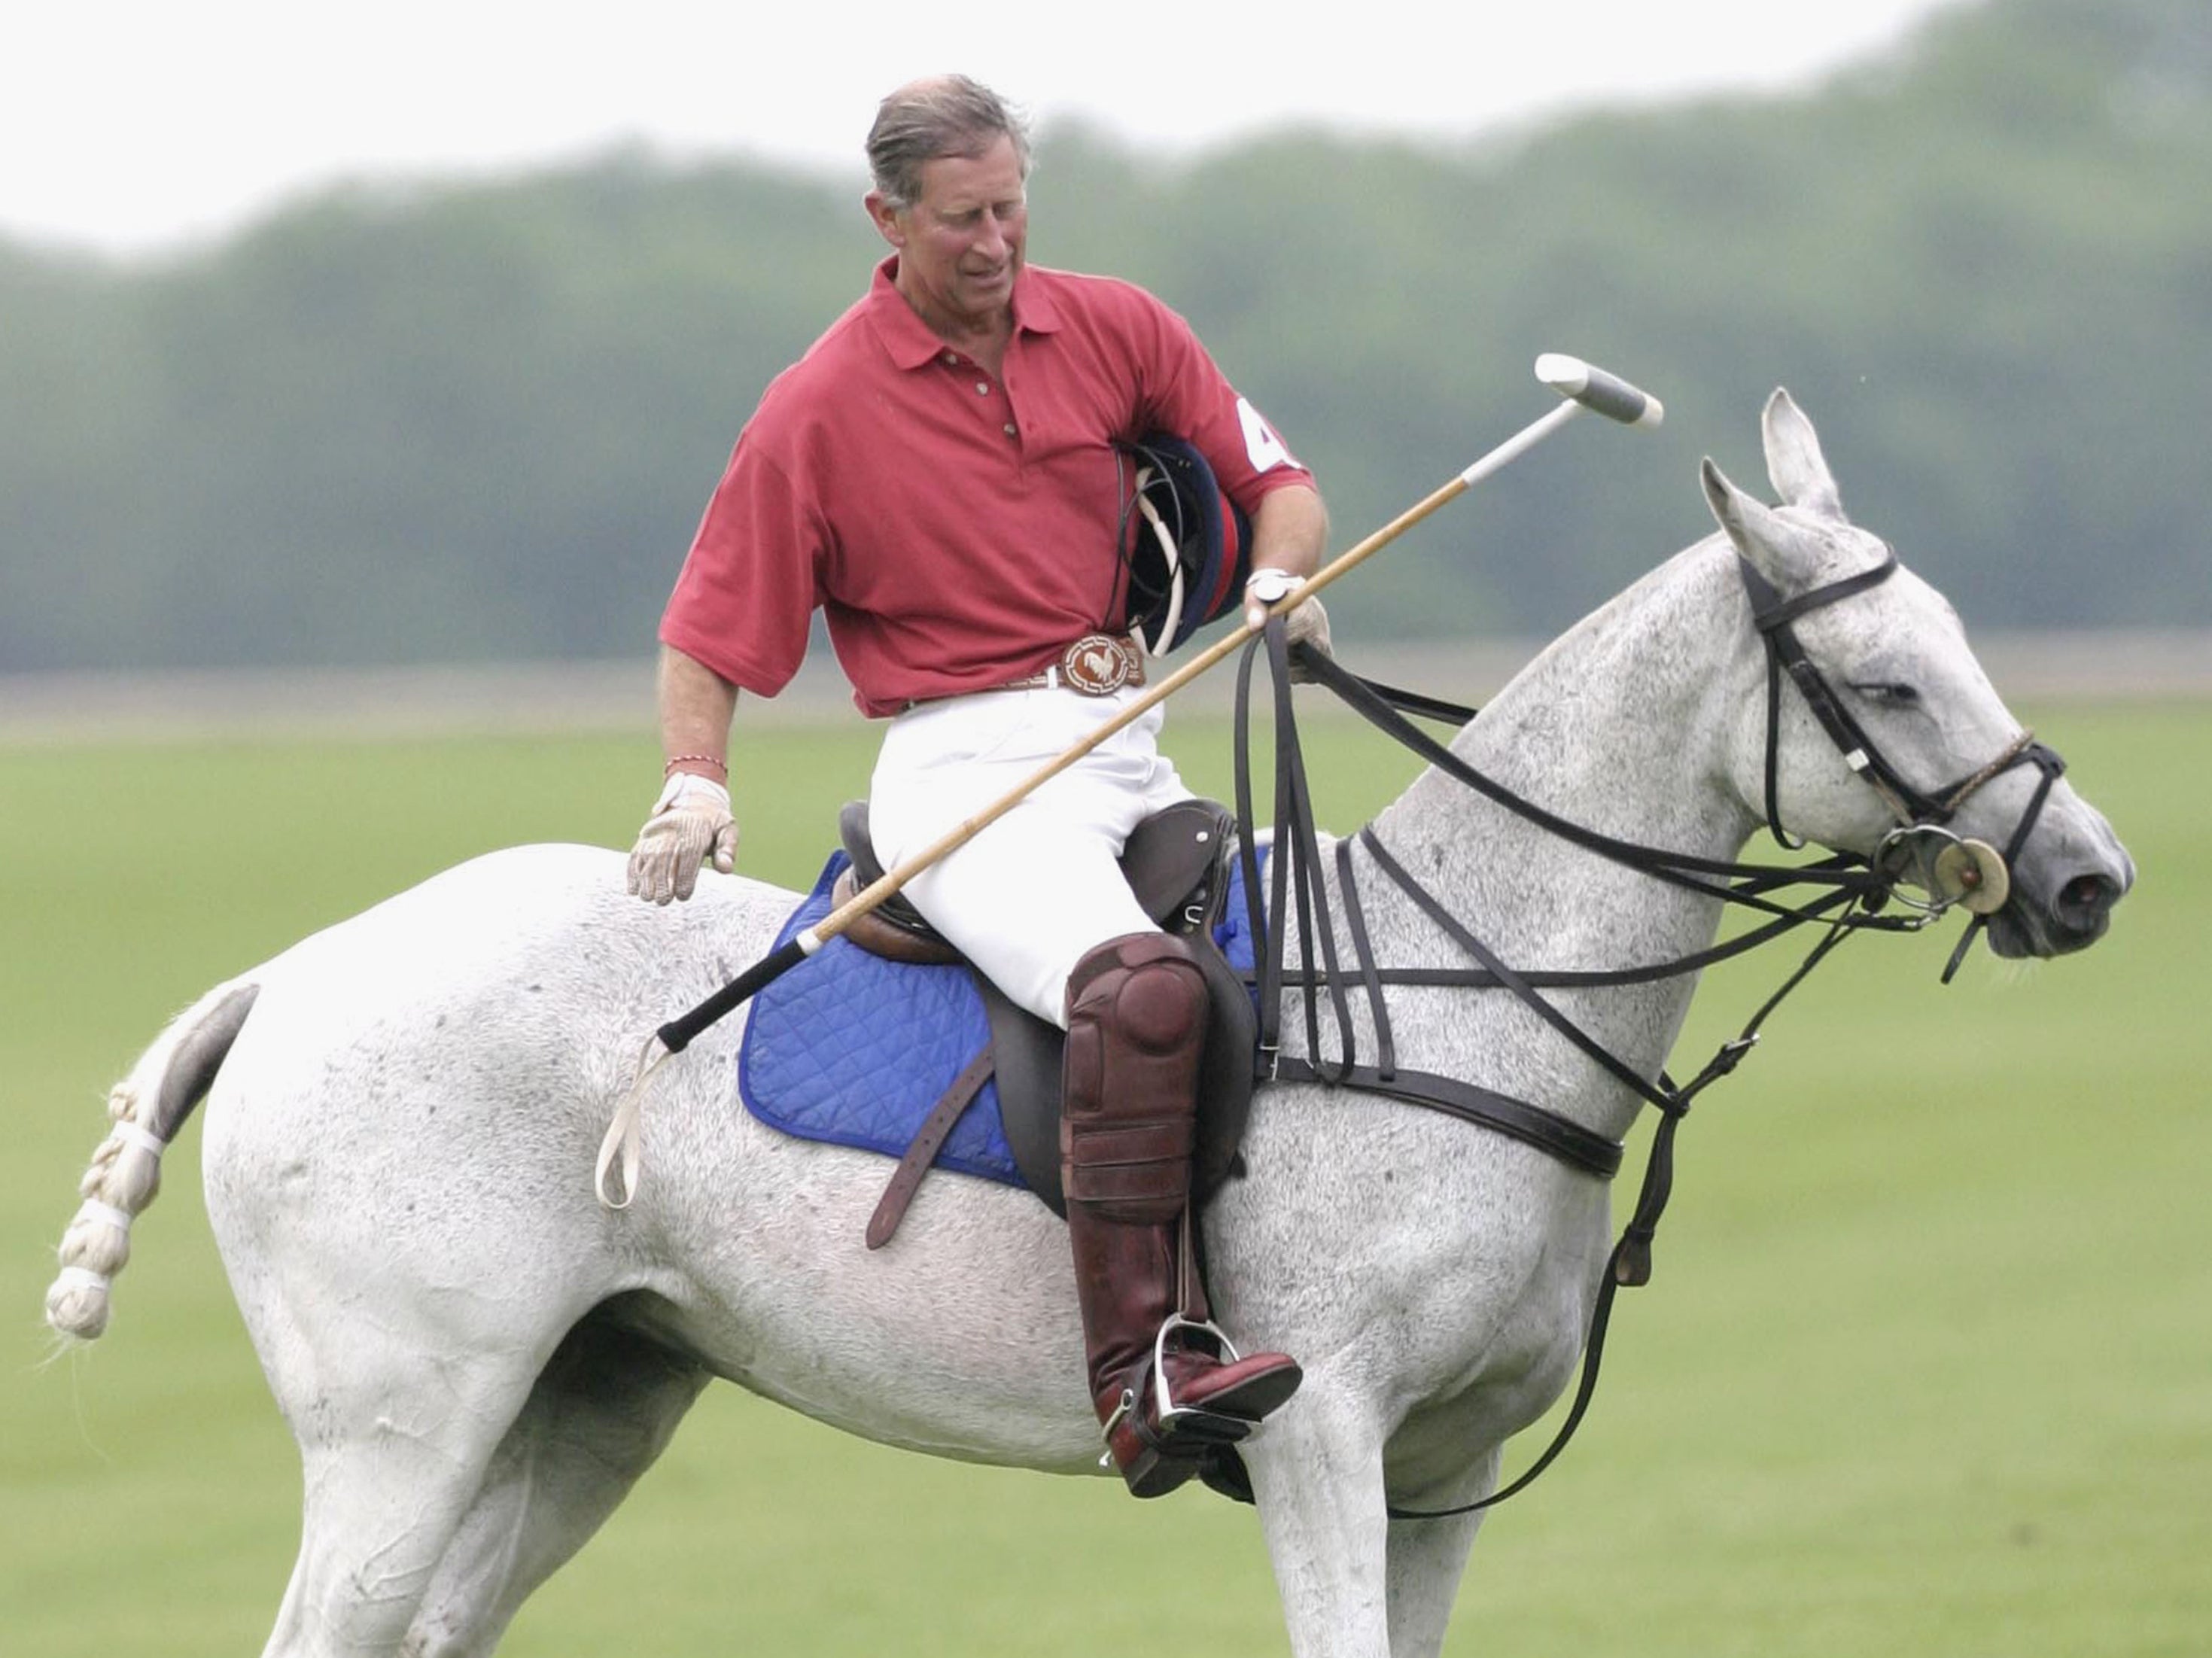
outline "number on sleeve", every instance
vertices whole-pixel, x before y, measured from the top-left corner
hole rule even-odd
[[[1255,471],[1263,472],[1279,465],[1295,466],[1297,463],[1249,400],[1240,396],[1236,404],[1249,459]]]

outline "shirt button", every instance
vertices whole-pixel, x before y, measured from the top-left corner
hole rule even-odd
[[[1017,436],[1017,426],[1013,423],[1008,422],[1003,428],[1004,434],[1011,439]]]
[[[957,366],[959,361],[958,355],[955,352],[948,349],[943,354],[942,361],[948,366]]]
[[[975,387],[978,395],[988,396],[990,390],[989,384],[986,381],[977,381]]]

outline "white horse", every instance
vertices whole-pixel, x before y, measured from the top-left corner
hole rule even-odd
[[[641,1193],[619,1213],[594,1201],[593,1158],[647,1034],[762,954],[796,896],[747,879],[708,878],[692,903],[657,910],[625,896],[618,856],[600,849],[538,846],[495,853],[442,874],[217,987],[171,1024],[118,1087],[47,1309],[58,1330],[98,1335],[133,1214],[152,1196],[161,1151],[204,1096],[206,1202],[237,1300],[305,1465],[304,1536],[268,1655],[489,1653],[525,1598],[584,1543],[660,1451],[700,1389],[718,1376],[872,1440],[960,1459],[1089,1473],[1099,1457],[1063,1224],[1028,1193],[948,1174],[927,1180],[892,1246],[870,1254],[859,1239],[890,1166],[870,1154],[781,1138],[732,1106],[728,1081],[742,1019],[714,1029],[653,1078]],[[1237,1339],[1299,1357],[1304,1389],[1243,1446],[1295,1654],[1359,1658],[1437,1654],[1480,1516],[1395,1521],[1385,1509],[1460,1505],[1494,1489],[1502,1444],[1559,1396],[1583,1347],[1609,1240],[1607,1185],[1515,1140],[1377,1096],[1309,1085],[1261,1090],[1243,1160],[1203,1218],[1215,1309]],[[1811,425],[1779,392],[1764,420],[1776,510],[1705,468],[1705,491],[1723,531],[1670,561],[1548,647],[1454,743],[1456,755],[1596,831],[1719,860],[1733,857],[1767,813],[1767,665],[1738,560],[1789,597],[1873,569],[1887,549],[1845,519]],[[2102,817],[2035,768],[1989,766],[2022,740],[1939,595],[1902,572],[1798,616],[1803,646],[1895,770],[1928,787],[1984,771],[1953,827],[2002,847],[2031,818],[1988,937],[2002,955],[2057,955],[2095,940],[2133,870]],[[1566,844],[1431,769],[1373,823],[1376,837],[1510,964],[1595,969],[1677,958],[1713,942],[1722,906]],[[1398,1063],[1516,1095],[1617,1139],[1640,1108],[1638,1095],[1510,994],[1431,984],[1391,989]],[[1897,820],[1783,682],[1774,796],[1791,831],[1869,854]],[[1681,1025],[1692,984],[1680,977],[1551,998],[1643,1078],[1656,1078]],[[1363,903],[1376,957],[1399,966],[1464,963],[1456,947],[1388,881],[1365,881]]]

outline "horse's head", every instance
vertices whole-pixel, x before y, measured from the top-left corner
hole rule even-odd
[[[1747,672],[1766,677],[1765,695],[1747,696],[1730,767],[1743,802],[1775,829],[1882,860],[1942,902],[1959,902],[1987,916],[1992,947],[2000,956],[2056,956],[2097,940],[2133,878],[2132,864],[2106,822],[2063,781],[2057,756],[2034,742],[2007,710],[1971,651],[1956,614],[1936,590],[1899,566],[1887,543],[1848,521],[1813,426],[1784,391],[1776,391],[1762,418],[1767,468],[1781,504],[1772,508],[1742,492],[1706,459],[1702,481],[1714,515],[1736,551],[1759,645],[1747,647]]]

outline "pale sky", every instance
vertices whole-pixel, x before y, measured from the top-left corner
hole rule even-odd
[[[602,9],[488,0],[386,0],[374,7],[269,0],[131,0],[76,6],[46,1],[11,9],[0,76],[0,234],[116,252],[154,252],[225,233],[293,196],[343,179],[473,174],[557,162],[629,140],[681,157],[739,154],[830,165],[859,178],[860,143],[881,94],[915,76],[958,69],[988,82],[1042,123],[1079,115],[1127,140],[1178,154],[1300,119],[1352,131],[1454,138],[1554,112],[1729,90],[1783,90],[1887,47],[1929,14],[1972,0],[1240,0],[1066,5],[988,0],[933,9],[872,0],[633,0]]]

